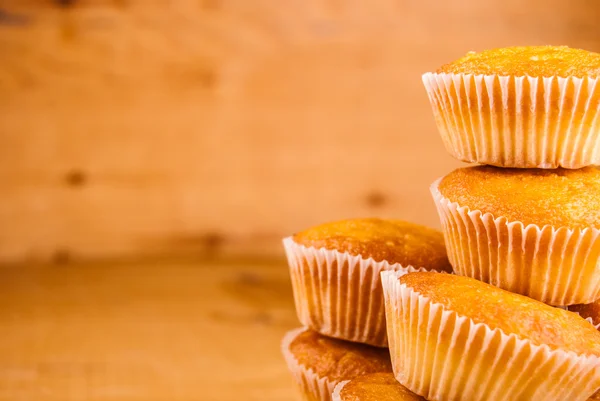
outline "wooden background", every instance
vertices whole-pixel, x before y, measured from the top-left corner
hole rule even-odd
[[[28,266],[24,268],[0,268],[0,401],[240,401],[294,401],[299,399],[280,351],[280,341],[286,331],[299,325],[295,316],[288,274],[279,263],[220,263],[204,264],[195,259],[116,263],[78,262],[63,266]]]
[[[370,215],[393,216],[437,226],[437,218],[427,189],[431,181],[460,164],[447,156],[437,135],[419,75],[472,50],[519,44],[566,44],[600,51],[600,4],[594,0],[471,1],[401,0],[53,0],[0,0],[0,262],[39,261],[65,262],[72,259],[153,256],[160,254],[191,254],[210,257],[281,255],[280,237],[324,220]]]

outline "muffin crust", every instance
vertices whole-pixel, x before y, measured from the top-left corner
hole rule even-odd
[[[600,356],[600,332],[583,319],[574,313],[552,307],[524,296],[512,293],[474,279],[462,276],[427,272],[417,272],[400,277],[400,282],[434,303],[440,304],[447,310],[456,312],[458,315],[470,318],[473,322],[485,324],[492,329],[499,329],[506,334],[513,334],[522,339],[527,339],[536,345],[545,344],[554,350],[571,351],[579,355],[591,355]]]
[[[469,52],[461,58],[438,69],[438,73],[501,75],[506,76],[510,75],[514,76],[549,77],[553,76],[566,77],[597,77],[600,73],[600,54],[580,49],[575,49],[564,46],[524,46],[522,47],[512,47],[488,50],[481,52]]]
[[[475,166],[455,170],[442,179],[438,188],[441,194],[452,202],[456,202],[460,206],[466,206],[471,210],[479,210],[483,213],[490,213],[495,217],[505,217],[510,221],[521,221],[524,225],[535,224],[539,226],[550,225],[555,227],[582,228],[591,227],[600,228],[600,168],[588,167],[577,170],[561,169],[552,170],[530,169],[506,169],[489,166]]]
[[[600,299],[592,303],[569,306],[569,310],[579,313],[583,318],[591,318],[594,324],[596,325],[600,324]]]
[[[388,349],[372,347],[367,345],[339,340],[323,336],[311,330],[307,330],[298,335],[290,344],[290,351],[298,361],[299,364],[311,369],[320,377],[326,377],[332,381],[350,380],[359,375],[378,372],[391,372],[392,368]]]
[[[422,267],[440,271],[452,271],[447,258],[443,235],[440,231],[412,223],[396,220],[388,220],[376,218],[363,218],[338,221],[324,224],[306,230],[294,235],[293,240],[297,243],[308,247],[321,248],[346,252],[352,255],[360,255],[363,259],[372,258],[378,262],[384,260],[390,263],[399,263],[405,267],[410,265],[416,268]]]
[[[376,373],[357,377],[346,384],[340,391],[340,399],[343,401],[426,401],[425,399],[411,392],[403,386],[397,381],[392,373]]]

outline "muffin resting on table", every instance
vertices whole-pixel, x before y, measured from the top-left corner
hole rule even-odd
[[[600,331],[600,298],[594,302],[586,304],[573,305],[569,307],[569,310],[577,313],[581,316],[587,320],[592,324]]]
[[[422,270],[451,271],[445,249],[443,235],[439,231],[403,221],[367,218],[340,221],[320,225],[283,240],[289,264],[297,314],[301,323],[323,334],[342,339],[383,347],[387,345],[384,305],[379,273],[384,270],[393,270],[405,272]]]
[[[468,277],[427,272],[410,273],[400,276],[394,272],[381,272],[385,297],[390,351],[395,376],[405,387],[427,399],[439,401],[554,401],[558,400],[585,401],[600,388],[600,333],[578,315],[490,285]]]
[[[383,372],[392,373],[389,353],[387,349],[349,342],[327,337],[305,328],[301,328],[289,331],[282,340],[282,352],[295,381],[299,388],[305,401],[329,401],[336,385],[341,382],[353,379],[358,376],[371,373]]]
[[[457,274],[472,277],[516,293],[522,294],[552,305],[564,306],[595,301],[600,295],[600,169],[591,167],[575,170],[504,169],[488,166],[478,166],[457,169],[434,183],[431,189],[442,223],[451,264]]]
[[[576,168],[600,164],[600,90],[600,54],[564,46],[530,46],[505,48],[468,53],[462,58],[443,66],[434,73],[424,73],[423,79],[442,139],[449,153],[460,160],[505,167],[530,168]]]
[[[423,398],[411,392],[403,386],[397,381],[392,373],[374,373],[368,375],[360,376],[352,380],[339,383],[335,388],[332,397],[334,401],[428,401]]]

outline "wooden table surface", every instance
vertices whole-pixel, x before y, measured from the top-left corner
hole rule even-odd
[[[287,329],[297,326],[287,269],[284,263],[212,263],[189,260],[137,263],[98,263],[0,268],[0,400],[58,400],[162,400],[296,400],[297,396],[279,350],[279,341]]]

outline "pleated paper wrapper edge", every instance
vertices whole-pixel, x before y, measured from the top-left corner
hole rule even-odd
[[[433,401],[514,401],[554,401],[558,400],[585,401],[600,387],[600,357],[579,355],[572,352],[551,349],[545,345],[539,346],[487,326],[444,309],[441,304],[433,303],[399,281],[399,276],[392,272],[382,272],[382,278],[385,297],[390,351],[394,373],[398,381],[413,392]]]
[[[439,214],[445,239],[449,260],[456,274],[471,277],[513,292],[528,296],[551,305],[563,306],[593,302],[600,297],[600,275],[597,270],[600,263],[600,230],[591,227],[583,229],[570,229],[566,227],[539,226],[532,224],[526,225],[518,221],[512,221],[460,205],[443,196],[439,190],[440,178],[431,185],[431,192]]]
[[[600,164],[600,78],[510,76],[440,73],[426,73],[422,77],[432,108],[436,123],[446,149],[454,157],[462,161],[506,167],[533,168],[576,168]]]
[[[350,382],[351,381],[347,380],[339,383],[335,386],[332,396],[332,400],[335,401],[342,401],[340,393],[341,393],[341,391],[346,384]]]
[[[296,309],[299,321],[304,325],[322,334],[336,338],[381,347],[387,347],[387,337],[383,296],[379,272],[386,270],[400,271],[404,273],[427,270],[425,268],[405,267],[400,264],[391,264],[385,261],[376,262],[371,258],[365,259],[359,256],[333,250],[319,249],[298,244],[290,236],[283,240],[289,267]]]
[[[311,369],[300,364],[290,350],[290,345],[297,336],[307,330],[306,328],[297,328],[286,333],[281,344],[281,350],[288,367],[299,390],[304,401],[331,401],[331,395],[337,382],[333,382],[325,377],[320,377]]]

